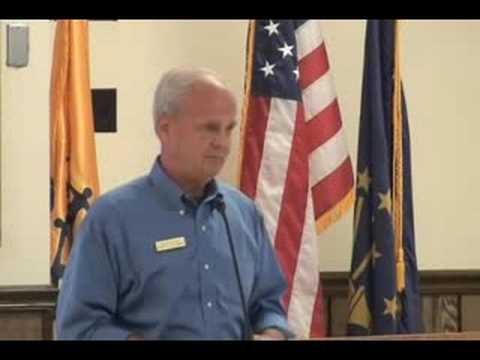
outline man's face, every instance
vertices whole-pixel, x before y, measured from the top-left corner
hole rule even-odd
[[[175,165],[177,171],[186,181],[204,182],[217,175],[221,170],[230,151],[231,139],[231,134],[236,124],[236,103],[232,95],[224,88],[212,83],[202,82],[194,85],[182,104],[182,108],[178,114],[168,120],[168,124],[161,128],[160,135],[162,142],[162,152],[166,152]]]

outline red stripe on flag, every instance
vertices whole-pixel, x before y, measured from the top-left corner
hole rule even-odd
[[[326,336],[326,330],[324,314],[325,314],[323,298],[323,292],[321,284],[321,280],[319,279],[315,304],[313,309],[311,326],[310,329],[310,338],[314,339],[315,338],[320,338]]]
[[[288,284],[288,289],[284,299],[285,306],[288,311],[292,288],[302,237],[306,212],[308,189],[308,147],[304,140],[306,127],[303,106],[298,106],[295,123],[295,130],[293,138],[283,196],[276,234],[275,246],[279,260],[282,265]]]
[[[337,99],[336,99],[307,123],[307,133],[309,145],[309,151],[312,152],[318,147],[323,144],[331,138],[341,129],[342,125],[340,113]]]
[[[265,134],[270,110],[270,98],[251,96],[249,100],[249,105],[244,134],[244,150],[241,168],[240,189],[248,196],[253,199],[255,198],[257,185],[258,176],[262,158],[265,138]]]
[[[299,85],[302,91],[314,82],[325,74],[329,69],[329,64],[324,41],[322,44],[310,53],[304,57],[299,61]]]
[[[312,191],[315,219],[317,219],[339,202],[349,192],[353,185],[353,172],[350,157],[347,157],[342,164],[338,167],[330,174],[313,186]]]

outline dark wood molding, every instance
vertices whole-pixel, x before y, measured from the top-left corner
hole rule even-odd
[[[426,270],[419,272],[420,282],[420,292],[422,299],[422,310],[423,322],[427,331],[433,332],[470,331],[480,331],[480,306],[480,270]],[[343,336],[346,326],[346,320],[348,316],[348,286],[349,272],[322,272],[320,275],[322,282],[326,313],[327,336]]]
[[[420,272],[420,288],[422,297],[425,301],[425,319],[431,323],[428,329],[432,332],[444,332],[442,321],[438,320],[438,313],[442,310],[440,305],[445,301],[444,297],[448,296],[456,298],[457,314],[456,323],[458,327],[457,331],[480,331],[480,319],[478,301],[480,297],[480,270],[427,270]],[[0,337],[31,338],[35,336],[39,339],[53,339],[53,327],[58,290],[56,287],[47,285],[43,286],[36,285],[34,286],[0,286],[0,316],[14,332],[7,333],[7,327],[3,334],[0,326]],[[345,327],[348,291],[348,272],[321,272],[321,276],[325,300],[328,331],[328,336],[342,336]]]
[[[480,294],[480,270],[428,270],[424,271],[420,271],[420,276],[421,290],[422,294],[437,294],[441,295],[454,294]],[[39,285],[33,286],[0,286],[0,308],[11,307],[23,307],[27,306],[34,307],[55,307],[58,291],[56,287],[47,285],[43,286]],[[348,296],[348,272],[321,272],[321,278],[325,297],[332,296]]]
[[[22,320],[15,320],[24,331],[20,331],[21,334],[16,336],[24,336],[29,339],[34,336],[39,339],[44,339],[49,340],[53,339],[53,324],[55,316],[55,310],[58,293],[58,289],[52,286],[0,286],[0,313],[13,319],[17,317]],[[40,319],[40,333],[36,335],[32,334],[32,329],[27,328],[32,325],[31,321],[27,326],[28,318],[23,317],[26,313],[30,319]],[[0,333],[0,338],[6,335]]]
[[[348,284],[349,272],[321,272],[320,275],[323,291],[323,295],[327,298],[332,297],[336,297],[340,296],[344,297],[348,296]]]
[[[427,295],[432,295],[436,294],[441,295],[469,295],[480,294],[480,270],[429,270],[427,271],[421,271],[420,273],[421,293]]]
[[[41,306],[39,307],[48,306],[55,306],[58,293],[58,289],[49,285],[41,286],[43,285],[36,285],[32,286],[26,285],[28,286],[0,286],[0,307],[5,306],[17,306],[21,307],[28,306]]]
[[[419,272],[420,280],[420,287],[422,295],[467,295],[480,294],[480,270],[424,270]],[[322,282],[323,289],[325,297],[338,296],[348,296],[348,282],[349,272],[322,272],[320,275]]]

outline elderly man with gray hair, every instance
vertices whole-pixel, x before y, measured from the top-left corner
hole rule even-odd
[[[58,339],[225,339],[285,339],[294,336],[288,329],[282,298],[286,290],[286,282],[276,258],[264,224],[263,216],[252,201],[234,188],[215,180],[230,151],[231,135],[236,123],[237,105],[233,94],[213,72],[205,69],[178,68],[167,72],[159,82],[155,94],[153,111],[154,129],[161,143],[161,154],[156,158],[150,173],[101,196],[91,208],[78,233],[64,277],[57,308],[56,330]]]

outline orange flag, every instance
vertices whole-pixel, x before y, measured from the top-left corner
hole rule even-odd
[[[61,20],[56,23],[56,28],[50,88],[50,144],[51,210],[51,239],[50,258],[52,283],[56,285],[61,278],[73,244],[75,234],[87,211],[99,194],[99,184],[97,170],[93,116],[89,72],[88,25],[87,20]]]

